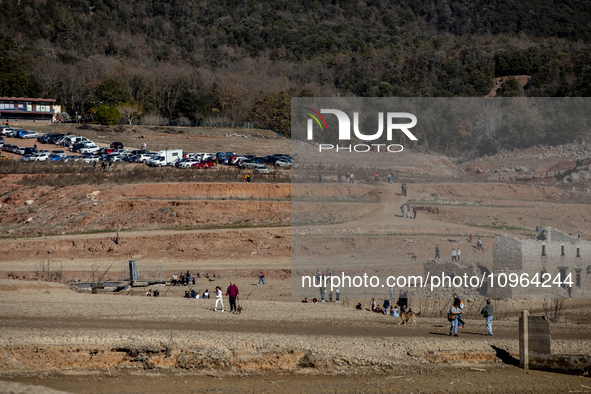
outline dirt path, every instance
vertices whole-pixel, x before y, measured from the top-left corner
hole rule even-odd
[[[263,322],[250,322],[246,321],[234,322],[226,321],[222,324],[216,325],[216,331],[232,333],[271,334],[340,337],[397,338],[401,337],[410,338],[445,338],[449,337],[449,325],[442,319],[420,319],[421,323],[415,326],[411,324],[399,325],[400,320],[396,318],[386,318],[381,322],[365,326],[354,322],[337,322],[312,320],[306,321],[287,321],[270,324]],[[22,327],[34,327],[38,330],[53,330],[57,329],[80,330],[131,330],[168,331],[172,330],[176,332],[189,331],[208,331],[214,324],[216,315],[212,311],[211,320],[207,319],[184,321],[168,321],[157,319],[122,319],[87,317],[83,319],[70,317],[62,317],[58,319],[51,317],[31,317],[25,316],[13,317],[0,321],[0,329],[4,330]],[[468,328],[460,329],[459,334],[462,338],[473,340],[480,339],[492,341],[506,339],[518,339],[518,331],[511,325],[504,324],[495,329],[495,336],[489,339],[486,335],[486,329],[482,321],[466,320]],[[589,333],[581,330],[576,331],[562,327],[554,327],[552,337],[557,340],[564,339],[574,340],[581,339],[589,340]],[[461,341],[457,338],[448,338],[452,341]]]

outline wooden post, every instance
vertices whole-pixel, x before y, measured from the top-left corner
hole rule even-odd
[[[527,371],[529,368],[529,318],[529,312],[526,310],[524,310],[519,320],[519,340],[520,362],[520,367]]]

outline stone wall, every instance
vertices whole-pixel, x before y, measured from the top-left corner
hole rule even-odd
[[[538,279],[543,283],[542,274],[549,273],[552,279],[548,282],[553,288],[543,288],[539,285],[537,289],[532,288],[526,289],[519,288],[511,292],[511,296],[526,295],[531,291],[537,296],[566,296],[566,286],[562,289],[556,287],[552,282],[558,274],[563,273],[563,279],[568,279],[569,273],[572,284],[573,295],[580,291],[591,292],[591,242],[574,237],[554,229],[547,227],[542,230],[541,235],[536,238],[521,240],[509,235],[501,234],[493,246],[493,272],[498,273],[504,272],[508,273],[513,272],[519,274],[528,273],[531,280],[538,273]]]
[[[494,271],[505,270],[522,270],[522,241],[512,236],[504,234],[500,234],[493,246],[493,257]]]

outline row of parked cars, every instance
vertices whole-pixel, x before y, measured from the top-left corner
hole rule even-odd
[[[33,147],[20,147],[16,145],[8,144],[4,143],[3,138],[0,138],[0,149],[7,152],[22,155],[23,157],[20,161],[69,161],[72,157],[76,158],[80,158],[82,156],[69,156],[62,150],[55,150],[51,151],[47,150],[39,150]]]
[[[39,135],[39,133],[34,131],[30,131],[25,129],[15,129],[10,127],[4,126],[3,125],[0,129],[0,134],[3,136],[16,138],[27,139],[37,138]]]
[[[52,151],[33,148],[24,148],[8,144],[0,147],[9,152],[23,155],[22,161],[82,161],[88,163],[100,161],[114,162],[123,161],[135,163],[142,163],[152,166],[173,166],[179,168],[211,168],[218,164],[248,168],[260,173],[269,173],[267,165],[287,168],[293,165],[291,156],[286,154],[277,154],[260,157],[252,155],[241,155],[234,152],[202,153],[184,153],[179,149],[175,149],[156,152],[151,152],[147,150],[138,150],[130,151],[123,148],[122,142],[113,142],[109,148],[100,148],[92,141],[85,137],[69,134],[51,133],[40,135],[36,133],[38,143],[55,145],[57,149]],[[65,152],[66,148],[70,151],[79,153],[81,155],[69,155]],[[8,135],[13,136],[13,132],[9,130]],[[4,134],[5,128],[0,130]]]

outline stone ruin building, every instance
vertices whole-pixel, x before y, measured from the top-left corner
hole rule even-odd
[[[518,274],[528,273],[531,280],[537,272],[541,281],[543,273],[550,273],[552,280],[547,283],[552,287],[548,288],[532,285],[527,288],[506,286],[501,289],[496,283],[488,284],[487,292],[489,296],[500,297],[568,297],[567,285],[558,286],[551,282],[560,274],[561,283],[571,273],[572,287],[572,297],[578,298],[591,295],[591,243],[576,236],[574,237],[550,227],[545,227],[532,239],[521,240],[509,235],[501,234],[493,246],[493,272],[497,275],[503,272],[508,275],[514,272]]]

